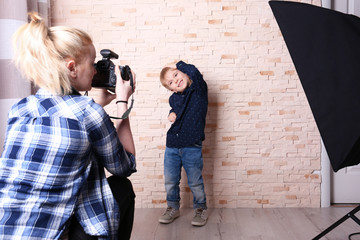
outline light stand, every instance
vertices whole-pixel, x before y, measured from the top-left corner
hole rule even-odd
[[[360,219],[355,216],[355,215],[360,209],[360,205],[359,205],[340,219],[326,229],[322,232],[319,234],[314,238],[311,240],[318,240],[334,229],[349,218],[353,219],[356,223],[360,225]]]

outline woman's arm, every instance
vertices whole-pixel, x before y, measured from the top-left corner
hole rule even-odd
[[[124,147],[126,151],[134,155],[135,157],[135,147],[132,133],[130,124],[129,117],[125,119],[123,119],[117,120],[116,127],[118,136],[120,141]],[[122,103],[119,103],[117,107],[118,115],[119,117],[128,109],[126,104]]]
[[[135,157],[135,146],[132,133],[129,118],[128,116],[126,119],[121,119],[117,121],[116,126],[118,136],[120,140],[126,151],[134,155]],[[133,90],[130,85],[130,81],[126,81],[122,80],[119,68],[116,66],[115,71],[117,77],[117,81],[115,90],[116,94],[116,101],[128,101],[130,96],[133,94]],[[117,102],[117,114],[120,118],[128,109],[128,104],[124,102]],[[133,85],[135,90],[136,80],[136,74],[132,71],[133,79]]]

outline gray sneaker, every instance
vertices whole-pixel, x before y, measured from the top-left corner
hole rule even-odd
[[[173,222],[176,218],[180,216],[180,214],[179,209],[174,209],[170,207],[168,207],[163,214],[159,219],[159,222],[162,223],[167,224]]]
[[[206,209],[198,208],[199,209],[195,209],[193,218],[191,224],[194,226],[204,226],[206,224],[207,220],[207,211]]]

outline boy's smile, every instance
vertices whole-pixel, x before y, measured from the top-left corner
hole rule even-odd
[[[180,93],[184,91],[185,89],[191,85],[191,81],[188,76],[188,75],[182,72],[177,69],[171,69],[173,70],[169,70],[165,75],[164,78],[166,82],[168,89],[176,93]]]

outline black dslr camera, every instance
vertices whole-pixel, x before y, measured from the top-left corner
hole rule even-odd
[[[114,92],[116,83],[115,67],[114,63],[109,59],[113,58],[118,59],[118,55],[110,50],[108,49],[104,49],[100,51],[100,53],[103,57],[103,59],[94,64],[97,73],[94,76],[92,82],[92,87],[99,88],[106,88]],[[132,76],[130,67],[126,65],[127,66],[119,66],[121,74],[122,79],[127,81],[131,79],[131,86],[133,85],[132,82]]]

